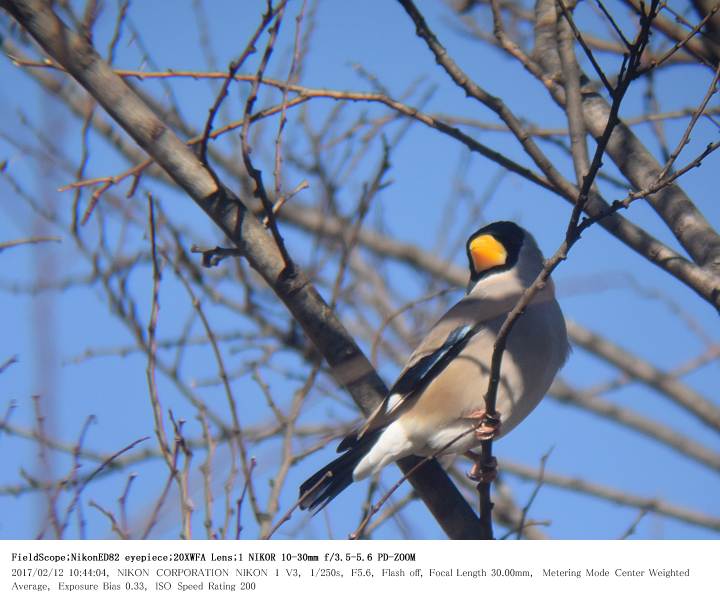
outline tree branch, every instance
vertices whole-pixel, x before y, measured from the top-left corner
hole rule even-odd
[[[212,175],[192,152],[101,59],[87,41],[69,30],[47,3],[40,0],[2,0],[1,5],[36,39],[49,55],[66,69],[105,109],[121,126],[211,218],[243,253],[250,264],[279,296],[330,365],[337,383],[346,388],[366,413],[379,404],[388,391],[356,344],[301,271],[287,276],[282,256],[273,239],[237,196],[223,185],[218,189]],[[410,480],[447,534],[453,538],[475,538],[478,534],[477,519],[464,499],[437,463],[433,462],[414,475]],[[418,460],[409,459],[400,461],[401,468],[408,472]]]

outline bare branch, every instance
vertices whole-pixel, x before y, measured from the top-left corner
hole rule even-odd
[[[362,353],[301,271],[290,274],[286,271],[287,264],[275,242],[237,196],[225,187],[218,188],[212,175],[179,139],[99,57],[87,42],[66,28],[49,6],[39,0],[3,0],[2,4],[28,31],[105,109],[135,140],[148,154],[154,158],[242,251],[252,267],[261,275],[288,307],[332,367],[336,381],[349,390],[355,400],[368,412],[378,404],[386,394],[386,389]],[[452,536],[474,536],[477,520],[467,504],[437,464],[426,464],[422,471],[413,476],[413,483],[448,534]],[[403,460],[400,467],[411,468],[417,463],[412,460]]]

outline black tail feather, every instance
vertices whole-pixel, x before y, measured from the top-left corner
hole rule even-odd
[[[300,486],[299,495],[301,501],[300,508],[304,510],[308,509],[317,513],[353,482],[353,471],[360,461],[368,452],[377,441],[382,431],[378,430],[364,435],[341,455],[314,474]]]

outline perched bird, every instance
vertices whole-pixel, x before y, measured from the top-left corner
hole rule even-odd
[[[492,354],[497,332],[525,289],[531,284],[543,268],[543,256],[531,234],[512,222],[494,222],[471,234],[466,245],[470,274],[466,295],[440,318],[414,351],[388,395],[360,429],[352,432],[343,439],[336,450],[342,454],[305,481],[300,488],[301,508],[319,511],[349,485],[379,471],[388,464],[409,455],[423,456],[464,454],[478,462],[477,454],[472,452],[483,438],[506,435],[526,417],[542,399],[569,352],[564,318],[555,297],[551,280],[541,289],[511,329],[503,356],[496,405],[500,423],[496,429],[479,428],[485,415],[484,395],[487,390]]]

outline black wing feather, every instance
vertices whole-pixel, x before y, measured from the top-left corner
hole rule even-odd
[[[315,473],[301,485],[299,491],[300,509],[309,509],[315,513],[321,510],[341,492],[353,482],[353,472],[356,466],[378,440],[382,430],[378,430],[365,435],[343,454]]]
[[[403,371],[391,389],[388,399],[394,396],[400,397],[400,402],[427,384],[443,370],[461,351],[474,332],[472,323],[456,327],[448,336],[443,344],[436,350],[420,358],[414,363]]]
[[[300,486],[300,509],[309,509],[316,513],[322,509],[343,490],[353,482],[352,474],[356,466],[377,441],[384,428],[380,427],[364,434],[362,429],[350,432],[340,443],[337,450],[342,454],[317,472]],[[475,332],[475,324],[466,324],[455,328],[438,349],[420,358],[402,372],[386,398],[385,405],[391,404],[389,411],[406,398],[423,387],[433,379],[458,355]],[[390,399],[395,396],[399,397],[399,401],[393,403]]]

